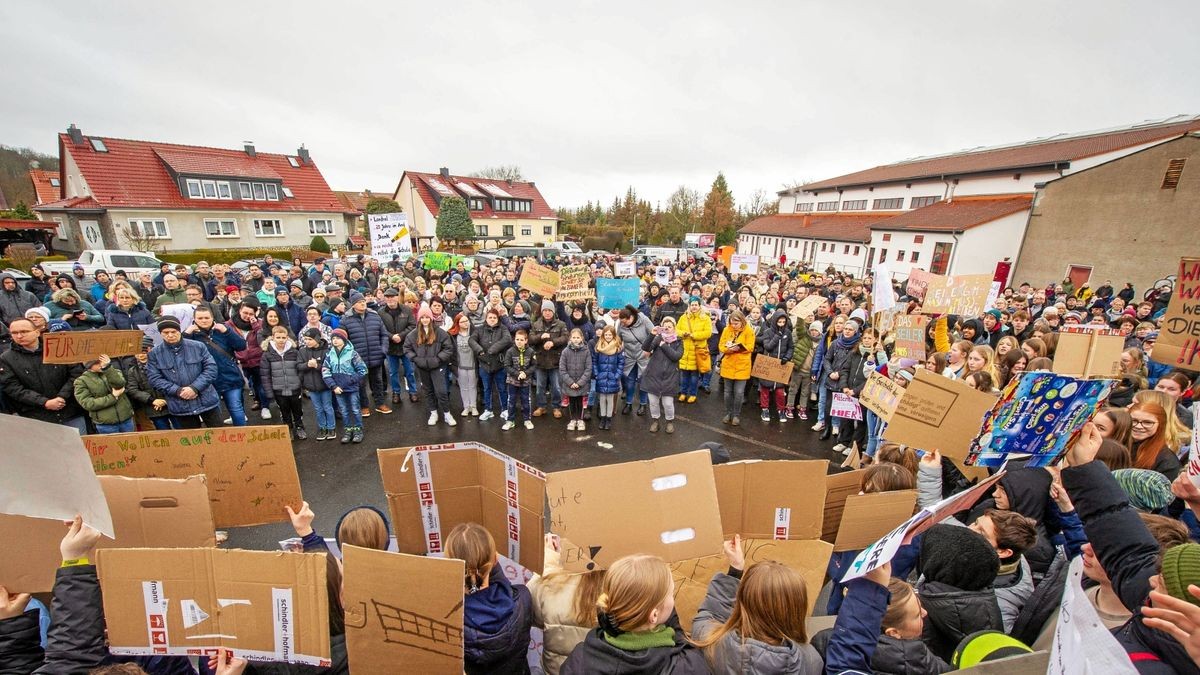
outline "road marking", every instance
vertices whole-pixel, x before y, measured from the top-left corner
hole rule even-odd
[[[740,440],[745,442],[802,459],[819,459],[821,458],[805,454],[776,445],[757,440],[732,432],[733,427],[727,429],[707,424],[683,415],[676,413],[676,419],[684,421],[697,426],[723,435],[734,436]]]

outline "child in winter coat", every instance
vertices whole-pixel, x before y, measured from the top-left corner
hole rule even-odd
[[[155,430],[168,430],[172,428],[172,419],[167,408],[166,394],[150,386],[147,370],[148,352],[154,345],[151,337],[143,337],[141,352],[132,356],[121,357],[117,362],[121,368],[126,381],[126,394],[134,405],[136,421],[138,410],[143,410]],[[136,426],[145,426],[139,422]]]
[[[508,418],[501,430],[510,430],[515,427],[517,419],[516,414],[523,407],[525,416],[524,423],[525,428],[531,431],[534,427],[531,418],[531,388],[534,370],[534,352],[528,345],[529,336],[526,330],[520,329],[513,336],[514,345],[505,354],[504,363],[507,376],[506,380],[508,389]]]
[[[449,411],[449,385],[448,368],[454,359],[455,347],[453,339],[437,322],[429,305],[422,305],[417,314],[417,325],[405,339],[405,353],[415,366],[429,413],[427,424],[434,427],[440,414],[448,426],[456,426],[457,422]]]
[[[692,638],[703,651],[714,673],[725,675],[786,674],[821,675],[824,671],[823,661],[808,640],[805,622],[808,614],[807,588],[803,577],[795,570],[774,561],[761,561],[746,570],[740,535],[725,543],[724,552],[730,566],[728,574],[719,573],[714,576],[693,623]]]
[[[791,322],[784,308],[775,311],[765,324],[762,333],[756,338],[756,351],[760,354],[775,358],[785,364],[792,360],[794,349]],[[761,420],[768,423],[771,419],[770,409],[773,401],[779,423],[786,423],[788,419],[786,412],[787,404],[787,384],[759,379],[759,402],[761,409]]]
[[[601,329],[594,345],[593,368],[593,375],[598,396],[599,430],[610,430],[617,394],[620,390],[624,367],[623,345],[615,325],[606,325]]]
[[[789,419],[807,420],[812,390],[812,381],[811,377],[814,361],[816,342],[821,339],[823,328],[820,321],[813,321],[807,324],[802,320],[795,325],[793,339],[794,345],[792,361],[794,365],[792,381],[793,400],[786,412]]]
[[[126,393],[126,380],[120,368],[114,367],[108,355],[100,355],[97,359],[86,362],[84,372],[74,381],[74,391],[75,399],[83,409],[87,411],[99,434],[126,433],[135,431],[133,407]]]
[[[583,329],[573,328],[570,332],[567,346],[563,350],[559,358],[559,370],[558,375],[563,393],[568,399],[569,420],[567,430],[585,431],[585,424],[583,417],[584,402],[588,394],[592,376],[591,354],[586,344]]]
[[[496,544],[489,531],[477,523],[460,523],[446,537],[446,556],[465,561],[465,585],[463,640],[466,673],[470,675],[481,674],[529,674],[527,655],[532,619],[532,597],[524,585],[511,585],[497,562]]]
[[[711,672],[701,651],[695,648],[685,636],[674,613],[673,583],[670,569],[660,557],[638,553],[619,559],[608,567],[597,604],[598,627],[588,633],[584,641],[574,649],[559,671],[563,675],[578,675],[596,673],[654,673],[668,675],[706,674]]]
[[[310,327],[303,330],[301,334],[302,344],[298,351],[297,368],[303,388],[307,391],[318,423],[317,441],[336,439],[336,423],[333,406],[333,393],[322,378],[322,370],[329,347],[319,328]]]
[[[303,424],[303,409],[301,401],[302,387],[300,374],[298,369],[299,355],[295,344],[290,337],[289,330],[286,326],[278,325],[272,328],[271,338],[263,351],[262,372],[264,388],[271,393],[280,410],[283,423],[289,427],[295,440],[307,440],[307,434]]]
[[[359,386],[367,373],[367,366],[354,350],[344,329],[338,328],[333,330],[331,335],[332,347],[327,353],[322,369],[322,378],[327,386],[332,390],[343,420],[344,432],[341,438],[341,443],[361,443],[364,438],[361,411],[359,404]]]
[[[483,404],[484,410],[478,421],[485,421],[495,416],[493,392],[499,399],[501,415],[504,419],[508,419],[508,393],[504,363],[504,356],[513,343],[511,334],[502,324],[499,310],[493,306],[485,312],[482,326],[473,329],[474,339],[479,348],[476,357],[479,367],[479,376],[482,383]]]

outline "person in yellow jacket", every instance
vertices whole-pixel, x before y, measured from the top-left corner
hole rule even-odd
[[[722,420],[724,424],[740,425],[739,416],[747,383],[751,372],[751,358],[755,343],[755,333],[739,310],[732,310],[729,315],[728,322],[719,339],[719,349],[724,356],[721,363],[721,375],[723,382],[726,413]]]
[[[713,335],[713,325],[710,316],[703,310],[700,297],[690,296],[688,303],[688,310],[677,321],[676,330],[684,349],[683,355],[679,363],[681,374],[681,390],[679,402],[696,403],[701,374],[710,371],[712,367],[712,358],[708,348],[708,339]]]

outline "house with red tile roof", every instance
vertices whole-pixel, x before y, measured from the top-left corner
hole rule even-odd
[[[163,252],[214,248],[237,249],[308,247],[314,235],[341,245],[358,211],[342,204],[329,186],[304,146],[294,154],[261,153],[249,142],[240,150],[84,135],[74,124],[58,137],[61,181],[59,199],[33,207],[44,219],[59,222],[61,239],[56,239],[55,248],[74,252],[87,248],[138,248],[146,243]],[[100,234],[98,241],[84,241],[83,231]]]
[[[62,199],[61,182],[61,176],[59,172],[36,168],[31,168],[28,173],[33,185],[36,199],[35,205],[45,204]]]
[[[858,275],[884,261],[892,275],[903,278],[914,268],[949,274],[990,273],[1000,260],[1017,260],[1035,192],[1040,185],[1126,156],[1200,130],[1200,116],[1180,116],[1109,129],[1058,135],[1005,145],[975,148],[941,155],[915,158],[796,186],[779,192],[779,211],[770,234],[759,234],[764,218],[753,221],[739,232],[738,252],[758,254],[775,260],[784,252],[795,261],[792,251],[799,250],[799,258],[824,271],[829,265]],[[870,234],[857,255],[835,236],[817,240],[801,226],[804,217],[778,220],[781,216],[811,215],[807,222],[821,222],[832,215],[888,215],[869,224]],[[779,231],[779,222],[791,223],[786,233]]]
[[[452,175],[447,168],[441,168],[437,174],[405,170],[393,197],[410,217],[418,248],[436,247],[436,221],[442,198],[458,196],[467,203],[480,247],[497,245],[534,245],[550,243],[557,239],[558,215],[542,195],[534,182],[499,180]]]

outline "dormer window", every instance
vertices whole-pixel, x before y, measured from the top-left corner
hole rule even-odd
[[[189,199],[190,198],[198,199],[203,197],[201,185],[201,181],[196,179],[188,179],[186,182]]]
[[[480,211],[484,210],[486,204],[486,200],[482,198],[473,198],[475,197],[469,199],[469,209],[475,211]]]
[[[272,200],[275,201],[279,200],[278,187],[275,183],[267,183],[265,187],[268,200]]]

